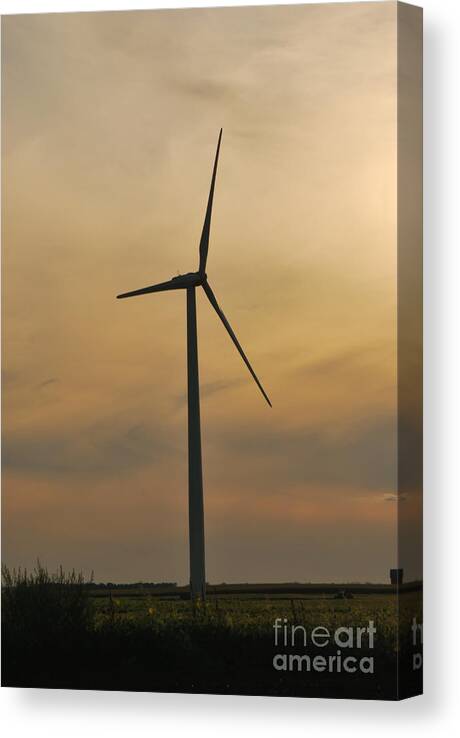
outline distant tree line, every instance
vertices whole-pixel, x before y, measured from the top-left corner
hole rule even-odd
[[[178,586],[176,582],[143,582],[121,583],[111,583],[113,582],[101,583],[89,582],[85,585],[92,589],[124,589],[136,589],[136,590],[144,588],[149,589],[163,588],[174,589]]]

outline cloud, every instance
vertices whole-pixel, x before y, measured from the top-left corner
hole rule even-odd
[[[205,100],[218,101],[233,97],[237,97],[237,88],[233,85],[227,84],[220,80],[202,79],[190,79],[186,80],[182,79],[177,79],[171,82],[177,89],[180,94],[185,94],[197,97]]]
[[[386,493],[383,497],[384,500],[390,502],[403,502],[407,499],[407,495],[403,493],[395,494],[390,493]]]
[[[59,379],[55,377],[52,377],[39,383],[36,388],[41,389],[49,386],[55,384],[59,383]]]
[[[10,432],[3,438],[3,465],[5,469],[31,475],[52,475],[101,477],[128,473],[135,469],[168,460],[175,454],[177,441],[168,429],[138,424],[126,428],[120,425],[117,427],[108,422],[97,426],[90,426],[72,430],[57,430],[46,433],[27,434]]]
[[[299,365],[294,371],[306,376],[317,376],[321,377],[325,376],[330,379],[329,375],[337,373],[342,373],[346,371],[360,371],[364,369],[368,369],[371,364],[375,364],[377,360],[381,360],[381,356],[385,354],[388,356],[390,347],[383,344],[370,344],[350,348],[343,350],[333,352],[319,359],[316,359]]]
[[[248,382],[248,379],[235,379],[233,380],[218,380],[200,385],[200,399],[205,399],[217,393],[224,392],[224,391],[238,387]],[[182,393],[177,398],[177,409],[181,408],[187,404],[187,393]]]
[[[396,421],[390,415],[379,418],[370,418],[359,423],[351,423],[327,430],[309,427],[281,430],[273,430],[269,428],[250,430],[243,428],[213,432],[213,441],[220,443],[255,469],[264,487],[268,475],[271,485],[276,484],[284,488],[301,483],[342,484],[346,487],[365,488],[369,491],[379,492],[383,489],[391,489],[396,487]]]
[[[367,351],[363,347],[341,352],[325,358],[307,363],[297,368],[297,372],[307,375],[323,375],[338,372],[356,365],[363,357],[367,355]]]

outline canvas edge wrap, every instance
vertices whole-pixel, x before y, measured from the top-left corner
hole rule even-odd
[[[423,693],[422,621],[423,521],[423,236],[423,202],[422,179],[423,133],[422,125],[423,101],[423,8],[397,2],[397,291],[397,442],[398,464],[397,495],[397,561],[404,582],[398,587],[398,654],[396,684],[396,699],[403,699]]]

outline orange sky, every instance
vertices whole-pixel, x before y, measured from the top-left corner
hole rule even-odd
[[[4,563],[31,566],[38,555],[45,564],[94,570],[96,580],[188,580],[186,413],[185,293],[173,292],[116,302],[115,295],[198,268],[198,247],[218,131],[224,129],[211,233],[207,275],[220,303],[274,404],[267,406],[205,297],[198,295],[198,313],[208,581],[385,581],[395,561],[396,479],[396,3],[382,3],[28,16],[3,18],[3,467]]]

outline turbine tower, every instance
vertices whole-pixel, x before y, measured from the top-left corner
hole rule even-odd
[[[198,271],[177,276],[168,281],[118,295],[120,299],[164,291],[186,289],[187,321],[188,424],[189,506],[190,583],[190,592],[193,599],[206,599],[204,520],[202,468],[199,386],[196,304],[196,288],[201,286],[226,329],[267,403],[271,408],[271,403],[223,312],[220,308],[208,281],[206,271],[214,190],[222,133],[222,128],[219,135],[212,175],[211,184],[199,249],[199,266]]]

